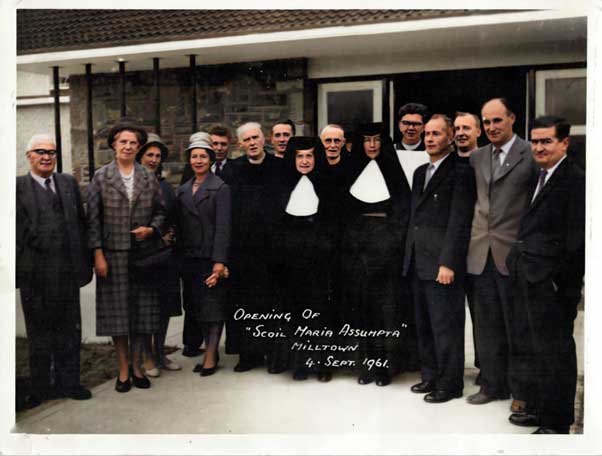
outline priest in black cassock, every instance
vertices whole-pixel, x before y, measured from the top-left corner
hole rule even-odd
[[[233,161],[233,174],[231,183],[232,195],[232,245],[231,256],[232,292],[231,297],[236,311],[243,308],[245,314],[273,312],[274,304],[273,261],[271,257],[271,214],[270,187],[278,177],[276,158],[266,153],[264,149],[265,139],[259,123],[249,122],[240,126],[237,131],[239,145],[247,154]],[[239,362],[233,369],[237,372],[245,372],[264,363],[266,352],[266,339],[254,336],[258,325],[266,323],[260,320],[238,320],[237,328],[239,332]]]

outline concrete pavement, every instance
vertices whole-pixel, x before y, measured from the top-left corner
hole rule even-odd
[[[320,383],[313,377],[303,382],[292,381],[290,372],[270,376],[264,368],[236,374],[232,370],[238,356],[222,355],[220,367],[215,375],[203,378],[191,372],[194,364],[203,358],[184,358],[179,351],[169,356],[184,366],[182,371],[162,373],[161,378],[153,379],[151,390],[132,390],[124,395],[114,392],[114,379],[93,389],[93,399],[81,402],[69,400],[54,401],[18,415],[15,432],[41,434],[282,434],[320,434],[343,433],[350,435],[405,433],[410,434],[528,434],[535,429],[515,427],[508,422],[510,400],[498,401],[480,406],[467,405],[465,398],[479,389],[473,384],[476,371],[472,368],[473,356],[470,320],[467,316],[466,339],[466,367],[464,397],[444,404],[427,404],[421,396],[410,392],[410,386],[420,380],[417,373],[399,375],[388,387],[378,387],[373,384],[360,386],[351,374],[337,373],[329,384]],[[583,312],[580,312],[575,326],[580,372],[583,373]],[[177,344],[181,342],[181,319],[172,320],[168,343]]]

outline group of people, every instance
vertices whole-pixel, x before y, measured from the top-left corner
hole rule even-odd
[[[278,122],[271,128],[272,153],[268,153],[261,124],[245,122],[235,131],[243,157],[227,158],[233,137],[228,127],[217,125],[191,136],[181,185],[175,190],[162,178],[161,166],[169,152],[160,138],[125,118],[110,130],[107,143],[115,152],[115,160],[96,171],[87,191],[85,212],[77,184],[71,176],[55,173],[56,147],[48,135],[35,135],[26,148],[32,172],[17,179],[17,275],[28,332],[32,378],[38,401],[53,397],[89,398],[91,393],[79,384],[79,287],[91,281],[91,262],[96,274],[97,335],[112,336],[119,363],[116,391],[147,387],[161,369],[182,369],[162,352],[169,319],[184,310],[184,356],[206,355],[194,369],[202,376],[214,375],[219,365],[219,343],[225,324],[227,354],[238,354],[237,373],[264,366],[271,375],[290,370],[295,381],[314,376],[327,383],[339,367],[353,368],[359,384],[388,385],[396,373],[420,370],[422,381],[410,388],[432,404],[463,396],[465,297],[472,315],[479,392],[466,398],[473,405],[512,397],[510,421],[518,426],[538,426],[536,433],[567,433],[572,422],[577,372],[573,328],[584,275],[584,174],[566,157],[571,126],[562,118],[547,116],[532,121],[529,143],[514,133],[515,115],[506,99],[496,98],[483,103],[480,115],[459,111],[453,120],[443,114],[429,114],[425,105],[408,102],[398,112],[401,141],[394,144],[382,123],[355,125],[353,133],[336,124],[326,125],[318,137],[296,136],[294,122]],[[427,162],[416,169],[410,186],[402,167],[404,155],[426,151]],[[489,144],[477,148],[482,122]]]

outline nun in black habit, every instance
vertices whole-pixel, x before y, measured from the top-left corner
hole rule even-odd
[[[383,130],[382,123],[359,125],[346,171],[345,216],[341,242],[340,307],[344,322],[359,332],[347,338],[349,344],[355,339],[361,348],[355,365],[361,371],[357,382],[363,385],[376,381],[377,386],[384,386],[390,383],[392,373],[403,369],[404,349],[408,335],[404,329],[411,303],[401,272],[405,239],[410,210],[411,191],[395,153],[391,139]],[[386,335],[374,331],[393,331]]]
[[[285,331],[286,342],[274,344],[272,355],[272,374],[279,360],[288,359],[293,370],[293,379],[305,380],[311,372],[317,373],[319,381],[328,382],[332,377],[330,369],[324,366],[328,352],[311,350],[310,346],[333,343],[332,337],[316,335],[315,331],[332,330],[332,307],[329,299],[330,281],[329,259],[332,254],[333,243],[332,214],[326,209],[332,206],[327,202],[332,194],[329,182],[324,173],[325,160],[323,149],[318,147],[319,139],[314,137],[292,137],[285,152],[279,188],[274,194],[274,228],[273,245],[278,274],[278,307],[281,312],[290,312],[292,319]],[[309,310],[314,315],[307,319]]]

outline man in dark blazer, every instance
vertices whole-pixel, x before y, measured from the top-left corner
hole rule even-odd
[[[425,126],[425,141],[430,163],[419,167],[415,172],[413,180],[411,217],[406,243],[404,267],[404,274],[411,277],[420,355],[422,381],[411,388],[414,393],[427,393],[423,400],[432,403],[440,403],[462,396],[464,365],[464,332],[465,316],[463,283],[474,201],[474,183],[468,159],[459,157],[452,151],[453,127],[451,120],[446,115],[434,114]]]
[[[576,389],[577,369],[573,325],[581,295],[585,263],[585,177],[583,172],[567,158],[570,126],[564,119],[548,116],[535,119],[531,131],[531,143],[534,160],[540,169],[539,178],[532,181],[528,195],[527,206],[521,221],[519,234],[506,261],[510,274],[516,305],[524,307],[527,311],[528,333],[522,336],[532,342],[529,367],[534,381],[534,407],[526,412],[511,414],[510,421],[514,424],[525,426],[540,426],[536,434],[569,433],[569,428],[574,420],[574,401]]]
[[[215,162],[211,165],[211,171],[222,179],[226,183],[230,183],[233,176],[232,161],[228,158],[228,154],[232,137],[231,130],[223,125],[214,125],[209,128],[208,132],[210,136],[212,149],[215,152],[216,158]]]
[[[86,222],[78,184],[72,176],[54,173],[56,162],[56,145],[50,135],[33,135],[27,147],[27,157],[30,163],[30,174],[17,177],[16,205],[16,284],[20,291],[28,338],[32,393],[29,399],[29,407],[39,405],[43,400],[64,397],[82,400],[91,398],[91,392],[80,385],[80,356],[81,328],[79,288],[90,282],[92,275],[91,261],[86,241]]]
[[[524,352],[524,335],[526,331],[526,317],[524,309],[512,305],[511,295],[512,290],[505,261],[512,244],[517,238],[520,220],[527,196],[530,179],[534,176],[535,170],[529,143],[518,137],[513,131],[515,116],[504,98],[496,98],[484,103],[481,112],[484,130],[491,143],[472,152],[469,159],[475,175],[477,193],[467,260],[467,270],[474,296],[475,305],[476,342],[480,360],[481,387],[479,392],[468,397],[468,402],[472,404],[484,404],[496,399],[507,399],[512,392],[514,400],[511,408],[516,411],[525,408],[528,395],[528,379],[520,378],[520,374],[528,371],[523,367],[527,359]]]

